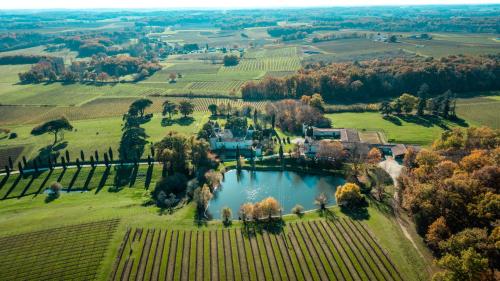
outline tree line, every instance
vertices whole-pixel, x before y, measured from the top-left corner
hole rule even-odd
[[[37,83],[45,81],[52,82],[60,81],[63,82],[101,82],[113,81],[117,82],[120,77],[133,74],[135,81],[141,80],[153,74],[162,68],[158,63],[149,62],[144,59],[125,56],[114,56],[110,57],[106,56],[95,56],[89,61],[76,61],[71,64],[69,68],[65,67],[63,59],[58,57],[49,57],[42,59],[34,65],[27,72],[19,73],[19,78],[22,83]]]
[[[441,94],[448,90],[456,93],[495,90],[500,89],[500,68],[499,61],[500,55],[494,55],[474,57],[457,55],[439,59],[427,58],[401,58],[382,60],[374,60],[359,62],[335,63],[326,65],[322,63],[310,64],[296,74],[288,77],[280,78],[269,77],[259,82],[251,81],[242,86],[242,97],[247,100],[259,100],[266,99],[275,100],[288,98],[297,99],[305,95],[310,96],[318,92],[326,102],[356,102],[371,101],[396,96],[402,93],[411,93],[416,94],[421,88],[423,84],[427,84],[429,97],[433,97]]]

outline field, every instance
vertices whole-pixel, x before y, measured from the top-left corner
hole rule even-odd
[[[461,117],[466,119],[472,123],[472,125],[480,126],[481,125],[489,126],[493,128],[500,129],[500,116],[499,112],[500,108],[500,96],[496,95],[492,95],[488,96],[478,97],[474,98],[460,99],[457,102],[457,114]]]
[[[107,191],[115,186],[116,167],[111,167],[97,166],[93,168],[89,167],[63,169],[55,169],[52,171],[44,171],[22,175],[18,174],[13,174],[9,176],[0,176],[0,200],[17,199],[27,196],[32,197],[42,196],[48,187],[54,182],[58,182],[62,184],[63,188],[62,192],[92,192],[92,194],[99,194],[102,190]],[[155,165],[156,166],[140,165],[131,169],[129,188],[146,189],[155,184],[161,174],[161,166]]]
[[[127,230],[118,251],[111,275],[111,280],[289,280],[405,280],[392,260],[363,224],[349,219],[340,219],[332,221],[320,220],[287,224],[285,233],[275,234],[265,231],[256,234],[248,233],[241,229],[202,231],[192,231],[136,228]]]
[[[120,220],[109,220],[97,222],[61,227],[22,234],[0,237],[0,243],[2,247],[0,251],[0,280],[94,280],[111,239]]]
[[[393,122],[383,119],[381,114],[377,112],[367,112],[363,113],[342,113],[326,114],[332,121],[333,126],[343,128],[354,128],[360,130],[363,135],[363,130],[372,131],[378,131],[384,133],[387,141],[391,142],[422,145],[426,146],[431,144],[433,140],[437,138],[444,129],[440,126],[432,121],[420,120],[407,120],[396,118],[396,122]],[[438,121],[449,127],[457,126],[456,124],[443,120]]]

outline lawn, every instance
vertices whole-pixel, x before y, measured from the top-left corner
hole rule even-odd
[[[103,152],[110,147],[117,149],[122,133],[121,129],[122,123],[122,117],[113,117],[74,121],[71,122],[74,128],[73,132],[64,132],[64,139],[61,144],[64,150],[69,150],[71,154],[75,157],[80,154],[80,149],[87,153],[91,153],[96,150]],[[178,114],[173,125],[162,125],[162,118],[161,114],[155,113],[151,121],[143,125],[146,131],[149,136],[148,141],[155,142],[161,140],[166,133],[170,131],[175,131],[183,134],[190,135],[197,133],[203,124],[208,121],[209,112],[196,112],[192,115],[192,119],[182,120]],[[21,146],[30,145],[31,151],[25,151],[25,155],[28,159],[37,155],[41,149],[53,143],[53,135],[34,136],[30,134],[31,131],[36,124],[22,125],[10,127],[12,131],[17,133],[18,137],[14,139],[4,139],[0,141],[0,149],[4,147]],[[150,151],[146,146],[146,154]]]
[[[385,133],[386,137],[389,142],[393,142],[411,144],[415,144],[427,146],[431,144],[443,131],[444,129],[434,124],[428,124],[422,125],[405,121],[398,118],[400,123],[396,123],[383,119],[381,114],[377,112],[366,112],[364,113],[341,113],[327,114],[327,117],[331,119],[334,127],[345,128],[354,128],[359,130],[378,131]],[[444,121],[445,124],[451,127],[456,125],[450,122]]]

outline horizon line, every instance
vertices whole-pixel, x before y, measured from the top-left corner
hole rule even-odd
[[[233,6],[223,7],[219,6],[209,7],[200,6],[196,7],[134,7],[73,7],[75,8],[63,7],[37,8],[10,8],[6,9],[0,8],[0,12],[9,11],[80,11],[117,10],[127,11],[128,10],[141,10],[145,11],[160,10],[171,10],[169,11],[182,10],[186,11],[189,10],[197,11],[202,10],[266,10],[289,9],[302,9],[325,8],[349,8],[389,7],[415,7],[438,6],[500,6],[500,1],[496,3],[461,3],[439,4],[440,3],[428,4],[368,4],[370,5],[362,4],[358,5],[354,4],[348,5],[330,5],[290,6],[263,6],[247,7]]]

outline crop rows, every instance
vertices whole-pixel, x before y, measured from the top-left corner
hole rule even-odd
[[[237,90],[241,87],[244,82],[245,81],[198,81],[200,82],[195,82],[191,83],[188,87],[188,89],[193,90],[219,91],[223,91],[228,92],[233,90]]]
[[[290,57],[277,57],[271,58],[269,57],[253,59],[243,59],[237,66],[227,67],[221,67],[219,71],[221,72],[232,71],[294,71],[299,70],[301,66],[300,60],[298,56],[292,56]]]
[[[258,51],[252,52],[245,54],[245,58],[266,58],[287,57],[292,57],[297,56],[297,48],[295,47],[286,47],[284,48],[279,48],[263,49]]]
[[[62,116],[66,116],[70,121],[121,116],[128,111],[130,104],[137,98],[98,98],[81,106],[71,107],[43,107],[29,106],[17,107],[17,113],[20,119],[10,118],[7,120],[9,124],[15,124],[18,122],[23,122],[31,124],[36,124]],[[162,111],[162,105],[165,100],[169,100],[175,103],[178,103],[183,100],[188,100],[196,105],[194,110],[208,112],[208,105],[212,104],[230,103],[233,108],[237,108],[247,104],[263,110],[265,102],[247,102],[240,100],[217,98],[193,98],[171,97],[147,97],[153,101],[152,106],[146,110],[152,113],[158,113]],[[36,118],[26,119],[21,116],[31,115],[34,109],[36,111],[39,109],[44,109]],[[0,112],[4,107],[0,105]]]
[[[275,234],[265,232],[247,235],[242,229],[231,229],[204,231],[189,231],[158,229],[136,229],[128,230],[119,249],[112,270],[110,279],[115,280],[285,280],[404,280],[390,258],[361,223],[347,219],[340,219],[333,222],[322,220],[288,224],[283,233]]]
[[[9,156],[12,160],[14,165],[16,160],[22,153],[25,147],[21,146],[14,146],[16,147],[12,147],[4,148],[0,149],[0,170],[3,170],[5,166],[9,165],[9,160],[8,162]]]
[[[120,220],[107,220],[57,228],[0,238],[0,280],[94,280],[99,267],[112,236]]]

